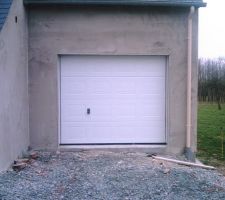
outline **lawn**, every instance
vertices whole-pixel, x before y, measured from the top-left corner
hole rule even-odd
[[[218,110],[217,104],[216,104],[199,103],[198,110],[198,150],[197,157],[206,164],[210,164],[219,167],[225,167],[225,161],[224,163],[225,157],[225,153],[222,154],[222,135],[223,133],[224,135],[224,139],[225,141],[225,104],[222,105],[222,109]],[[225,148],[225,142],[224,144],[224,150]],[[221,132],[221,127],[222,129],[222,133]]]

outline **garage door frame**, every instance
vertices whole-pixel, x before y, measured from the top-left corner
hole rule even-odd
[[[167,54],[155,54],[157,55],[149,54],[95,54],[91,53],[85,54],[84,53],[80,54],[72,53],[74,54],[58,54],[58,67],[57,65],[58,71],[57,69],[58,73],[57,75],[58,79],[57,86],[58,84],[58,145],[61,146],[76,146],[78,147],[83,146],[81,147],[88,146],[106,146],[104,147],[113,146],[123,146],[127,147],[135,145],[148,146],[156,146],[167,145],[168,141],[168,121],[169,111],[168,107],[169,103],[169,96],[168,92],[169,88],[169,72],[168,68],[169,62],[169,55]],[[103,144],[105,143],[87,144],[62,144],[61,141],[61,133],[62,135],[61,126],[61,58],[64,56],[164,56],[166,60],[165,71],[165,143],[123,143],[111,143]]]

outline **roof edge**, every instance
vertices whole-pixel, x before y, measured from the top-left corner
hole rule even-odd
[[[203,2],[163,2],[144,0],[132,0],[134,1],[128,0],[119,0],[121,1],[115,0],[69,0],[24,0],[24,4],[27,5],[53,5],[51,4],[58,5],[104,5],[109,6],[118,5],[137,6],[161,6],[180,7],[186,7],[190,6],[201,7],[206,7],[207,4]]]

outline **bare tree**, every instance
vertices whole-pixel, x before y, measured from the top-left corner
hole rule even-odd
[[[198,91],[198,97],[199,101],[208,102],[216,102],[218,105],[218,109],[221,109],[221,103],[225,101],[225,58],[221,58],[217,59],[213,59],[215,60],[209,59],[204,59],[206,60],[200,59],[199,62],[199,69],[198,80],[199,84]]]

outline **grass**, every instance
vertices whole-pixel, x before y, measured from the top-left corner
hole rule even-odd
[[[200,160],[207,164],[213,165],[217,167],[225,167],[225,161],[224,163],[225,157],[225,153],[222,154],[222,140],[221,127],[223,130],[224,138],[225,140],[225,104],[222,104],[222,109],[218,110],[217,104],[216,104],[199,103],[198,112],[198,151],[197,155]],[[224,143],[224,150],[225,148],[225,141]]]

